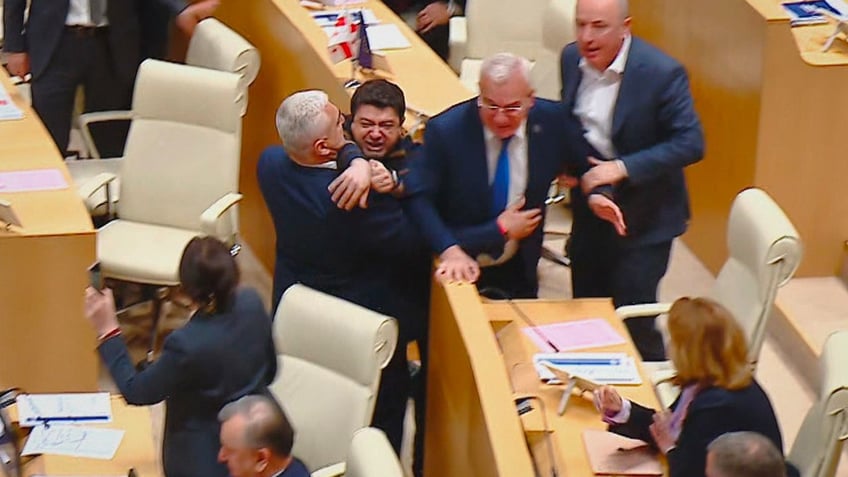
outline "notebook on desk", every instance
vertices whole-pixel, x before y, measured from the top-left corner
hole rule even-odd
[[[658,476],[663,475],[663,468],[654,451],[643,441],[632,439],[606,431],[594,429],[586,429],[582,434],[585,450],[594,475],[613,475]]]

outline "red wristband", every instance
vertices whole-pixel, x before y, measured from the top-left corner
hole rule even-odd
[[[99,337],[98,340],[100,342],[105,342],[105,341],[121,334],[121,331],[119,327],[117,327]]]

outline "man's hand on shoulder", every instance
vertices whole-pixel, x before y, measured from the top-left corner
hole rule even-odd
[[[611,223],[615,228],[617,233],[621,236],[626,236],[626,226],[623,215],[618,205],[606,196],[599,194],[591,194],[588,198],[588,203],[589,207],[596,216]]]
[[[30,73],[30,64],[28,52],[11,52],[7,54],[7,63],[6,68],[12,76],[16,76],[22,78],[27,74]]]
[[[440,256],[440,263],[435,273],[435,277],[441,284],[461,281],[474,283],[479,278],[480,270],[479,266],[476,261],[467,254],[457,245],[453,245],[444,250]]]
[[[542,213],[541,209],[537,208],[526,210],[520,210],[525,204],[525,199],[523,196],[518,200],[509,206],[498,216],[497,220],[498,224],[508,239],[520,240],[532,234],[542,221]]]
[[[189,5],[181,12],[177,16],[175,20],[176,25],[187,37],[191,37],[198,23],[203,20],[212,16],[220,4],[220,0],[203,0]]]
[[[357,206],[363,208],[367,207],[368,194],[371,186],[371,181],[372,167],[366,159],[358,158],[351,161],[350,166],[345,170],[329,185],[328,189],[331,194],[332,201],[341,209],[350,210]]]

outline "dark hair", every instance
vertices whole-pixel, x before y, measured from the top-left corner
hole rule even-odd
[[[179,275],[182,292],[199,305],[204,312],[209,313],[228,310],[231,306],[240,276],[238,267],[227,246],[219,240],[213,237],[206,236],[191,238],[184,251],[179,266]]]
[[[403,91],[395,84],[383,79],[375,79],[367,81],[357,88],[352,97],[350,107],[351,116],[355,116],[360,106],[365,105],[370,105],[382,109],[391,107],[402,121],[406,112],[406,105]]]
[[[255,449],[268,448],[277,456],[286,457],[290,456],[293,445],[295,433],[282,407],[271,397],[256,394],[245,396],[224,406],[218,414],[218,420],[222,424],[236,415],[242,416],[246,423],[243,437],[245,446]]]

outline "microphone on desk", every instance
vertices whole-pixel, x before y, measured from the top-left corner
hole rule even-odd
[[[488,298],[505,300],[511,307],[516,314],[527,324],[534,333],[556,353],[560,352],[559,347],[554,344],[545,334],[540,331],[535,323],[525,314],[505,291],[495,287],[485,287],[478,290],[478,293]]]

